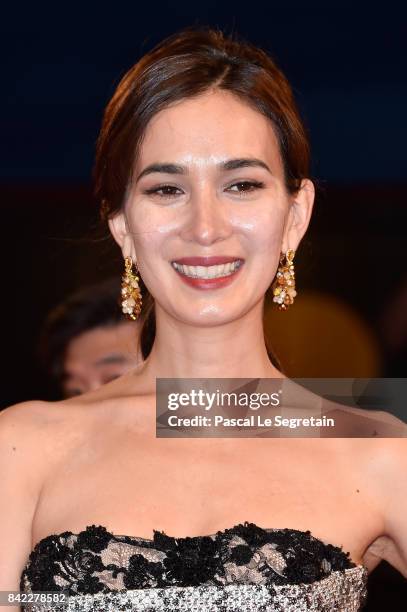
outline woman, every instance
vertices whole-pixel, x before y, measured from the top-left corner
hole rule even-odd
[[[406,446],[403,439],[308,439],[192,438],[180,440],[155,438],[155,378],[283,378],[265,346],[262,319],[264,297],[281,261],[288,266],[308,226],[315,192],[308,175],[308,144],[287,81],[266,53],[208,30],[188,30],[171,37],[141,59],[124,77],[107,109],[98,144],[96,186],[105,217],[127,263],[127,286],[132,286],[131,263],[137,264],[145,289],[154,297],[155,339],[147,359],[138,368],[92,393],[54,404],[36,402],[14,406],[1,415],[2,491],[11,506],[1,508],[0,589],[67,592],[71,610],[358,610],[364,602],[366,575],[384,557],[407,577]],[[128,302],[128,293],[122,297],[127,314],[137,317],[138,299]],[[296,296],[285,283],[284,307]],[[215,268],[227,259],[234,267]]]

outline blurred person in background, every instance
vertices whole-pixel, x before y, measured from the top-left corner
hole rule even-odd
[[[60,397],[72,397],[98,388],[104,384],[121,376],[143,360],[139,346],[139,336],[141,324],[127,320],[119,307],[120,287],[120,279],[114,278],[82,289],[70,296],[49,313],[46,319],[40,336],[39,347],[40,360],[46,372],[56,386]]]

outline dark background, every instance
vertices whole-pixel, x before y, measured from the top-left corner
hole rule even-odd
[[[405,348],[391,351],[381,330],[382,313],[407,281],[405,249],[406,199],[407,84],[406,79],[407,25],[405,12],[386,3],[374,10],[370,4],[326,3],[319,5],[267,2],[216,2],[208,0],[200,5],[180,0],[176,3],[124,3],[40,4],[3,8],[1,29],[2,91],[0,102],[1,142],[0,186],[2,253],[2,344],[3,352],[1,406],[32,398],[48,398],[49,390],[36,362],[35,347],[38,330],[46,312],[78,286],[121,272],[121,257],[98,223],[97,206],[93,199],[90,180],[96,139],[104,107],[125,71],[149,48],[167,35],[189,24],[208,24],[236,32],[269,51],[287,75],[293,87],[312,141],[313,175],[319,187],[314,217],[301,249],[300,266],[301,287],[327,292],[346,301],[367,323],[381,346],[381,375],[404,376],[406,361]],[[371,576],[369,610],[400,610],[407,593],[406,582],[384,562]]]

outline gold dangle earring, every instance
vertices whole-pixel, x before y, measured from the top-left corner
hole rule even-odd
[[[295,276],[293,260],[296,252],[290,248],[285,255],[281,252],[280,259],[280,263],[275,280],[273,284],[273,302],[277,303],[279,310],[287,310],[289,306],[293,304],[295,296],[297,295],[295,288]]]
[[[137,275],[138,270],[136,265],[135,274],[132,269],[133,265],[132,257],[125,257],[125,272],[122,278],[121,292],[122,298],[121,306],[122,308],[122,312],[130,319],[134,321],[139,317],[141,311],[142,301],[142,296],[138,282],[139,278]]]

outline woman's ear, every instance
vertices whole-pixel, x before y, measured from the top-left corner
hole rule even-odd
[[[123,258],[131,257],[133,261],[137,260],[135,252],[134,245],[128,230],[127,221],[124,212],[120,211],[108,220],[109,229],[114,239],[122,251]]]
[[[298,246],[308,227],[312,213],[315,196],[315,189],[311,179],[303,179],[300,188],[296,194],[295,198],[290,207],[287,217],[283,236],[282,249],[284,253],[289,249],[297,250]]]

